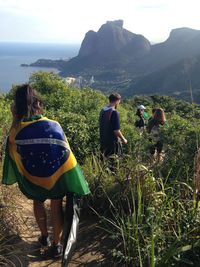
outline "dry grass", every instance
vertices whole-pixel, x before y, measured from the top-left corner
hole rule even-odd
[[[1,194],[0,203],[0,266],[23,266],[19,256],[21,252],[18,248],[17,250],[14,245],[18,236],[19,232],[23,226],[24,230],[26,226],[25,222],[22,222],[22,216],[20,216],[20,206],[16,200],[18,192],[15,186],[9,187],[0,186],[0,196]]]

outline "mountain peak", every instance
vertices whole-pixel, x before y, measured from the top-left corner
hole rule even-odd
[[[115,57],[114,55],[120,51],[126,54],[128,50],[131,55],[142,54],[150,50],[151,45],[149,41],[141,35],[135,34],[123,28],[123,20],[115,20],[113,21],[108,21],[99,28],[98,32],[90,31],[86,34],[79,51],[79,57],[93,56],[97,57],[101,60]]]
[[[111,25],[117,26],[121,28],[123,28],[123,20],[116,20],[112,21],[107,21],[106,24]]]
[[[179,39],[179,40],[183,38],[189,39],[195,37],[195,36],[200,34],[200,31],[198,30],[197,30],[190,28],[186,27],[182,27],[180,28],[172,29],[169,36],[168,40],[175,40]]]

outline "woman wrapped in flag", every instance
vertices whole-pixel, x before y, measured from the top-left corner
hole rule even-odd
[[[7,142],[3,173],[3,184],[11,185],[17,182],[22,193],[28,198],[33,200],[33,208],[36,221],[41,232],[39,239],[40,244],[44,246],[51,246],[51,242],[48,234],[45,208],[43,203],[47,199],[51,199],[51,209],[53,232],[53,243],[52,248],[54,258],[62,255],[62,246],[60,242],[63,226],[62,198],[70,192],[80,195],[85,195],[89,193],[88,185],[78,164],[70,148],[69,144],[59,123],[43,116],[43,104],[41,99],[35,90],[30,85],[26,84],[17,88],[14,98],[14,102],[11,109],[13,116],[13,121]]]

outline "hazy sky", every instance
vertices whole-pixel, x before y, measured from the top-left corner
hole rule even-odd
[[[160,42],[165,40],[168,36],[172,28],[189,27],[200,30],[200,17],[199,13],[200,5],[200,0],[69,0],[0,0],[0,41],[14,41],[37,42],[72,43],[81,43],[85,35],[88,30],[98,30],[100,26],[108,20],[124,19],[124,28],[138,34],[142,34],[152,42]]]

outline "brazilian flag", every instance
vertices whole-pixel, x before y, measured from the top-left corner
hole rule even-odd
[[[89,188],[80,167],[77,162],[76,159],[71,150],[69,144],[59,123],[42,116],[37,116],[29,120],[20,122],[16,128],[12,127],[8,138],[7,143],[3,171],[3,178],[2,183],[9,185],[13,184],[17,182],[22,193],[31,199],[40,200],[61,198],[70,192],[80,195],[85,195],[89,193]]]

